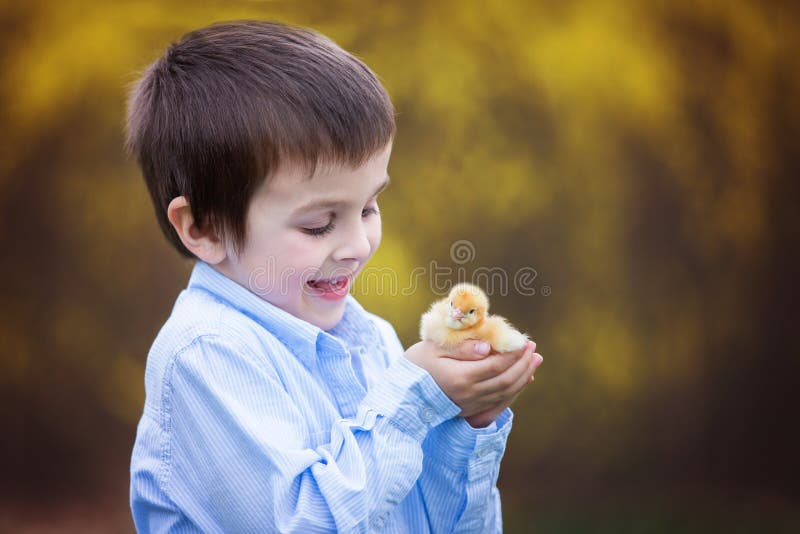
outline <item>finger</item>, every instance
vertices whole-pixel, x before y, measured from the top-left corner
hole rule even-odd
[[[474,374],[473,379],[478,382],[498,376],[507,370],[513,365],[523,359],[530,358],[535,347],[535,343],[528,341],[523,347],[515,351],[491,354],[480,366],[476,366],[473,370]]]
[[[519,382],[515,385],[515,389],[514,398],[518,395],[531,383],[535,380],[534,374],[541,362],[541,360],[536,359],[537,354],[534,354],[532,358],[528,369],[526,373],[521,377]]]
[[[524,345],[515,351],[509,351],[512,352],[516,352],[520,350],[523,350],[529,347],[532,347],[532,350],[536,351],[535,350],[537,346],[536,342],[535,342],[531,340],[526,340]]]
[[[471,361],[484,359],[491,351],[491,347],[488,342],[476,339],[469,339],[459,344],[451,353],[451,354],[454,359]]]
[[[508,390],[515,387],[521,380],[524,386],[527,382],[528,378],[533,374],[534,366],[533,350],[531,345],[528,345],[520,358],[516,360],[503,372],[478,383],[476,387],[481,393],[490,395],[496,393]]]
[[[514,402],[518,395],[514,395],[509,399],[505,399],[499,402],[493,403],[490,408],[475,414],[470,417],[469,420],[470,424],[476,427],[482,427],[487,425],[492,421],[496,420],[499,415]]]
[[[462,362],[465,367],[465,374],[473,382],[481,382],[498,376],[504,373],[513,365],[520,360],[524,358],[524,351],[520,351],[491,354],[479,361],[471,362]]]
[[[528,383],[529,384],[535,380],[535,375],[534,377],[536,371],[540,366],[543,362],[543,357],[537,353],[533,353],[532,366],[533,367]]]
[[[487,348],[491,351],[491,346],[487,343],[477,340],[467,340],[458,347],[464,357],[451,356],[451,359],[462,361],[466,361],[485,360],[484,364],[480,366],[470,368],[471,378],[475,381],[481,381],[500,374],[516,361],[521,358],[527,349],[535,350],[536,346],[535,342],[529,340],[519,349],[515,351],[509,351],[502,353],[496,352],[490,353],[490,359],[482,355]]]
[[[532,357],[524,371],[520,374],[515,383],[510,386],[508,390],[500,393],[502,399],[509,404],[520,394],[529,383],[533,381],[533,374],[536,367]]]

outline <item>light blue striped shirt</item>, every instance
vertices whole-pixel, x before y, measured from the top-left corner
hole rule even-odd
[[[427,372],[405,359],[400,341],[390,323],[366,311],[348,294],[343,321],[326,332],[275,307],[200,261],[196,263],[187,288],[180,294],[170,316],[152,345],[145,372],[146,398],[132,455],[130,500],[138,532],[359,532],[374,531],[415,533],[438,532],[500,532],[502,528],[497,478],[513,414],[508,409],[486,429],[472,429]]]

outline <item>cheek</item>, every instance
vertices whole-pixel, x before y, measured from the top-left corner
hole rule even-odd
[[[277,290],[280,295],[287,295],[302,282],[304,276],[310,276],[309,272],[319,266],[320,260],[315,248],[308,243],[304,236],[284,235],[274,240],[271,247],[259,257],[259,264],[267,266],[267,270],[273,287]]]
[[[298,232],[296,235],[291,235],[284,243],[280,251],[282,259],[285,263],[295,265],[301,268],[308,266],[318,260],[318,256],[323,253],[323,247],[311,237]]]
[[[375,221],[370,225],[367,232],[368,234],[368,240],[371,246],[371,250],[370,255],[374,254],[380,244],[382,237],[382,228],[381,221],[380,217],[375,217]]]

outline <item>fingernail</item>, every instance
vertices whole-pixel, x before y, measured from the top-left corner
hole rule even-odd
[[[543,361],[543,357],[542,356],[538,354],[534,354],[534,364],[537,368]]]
[[[482,342],[477,342],[475,345],[475,351],[481,354],[488,354],[490,350],[490,345],[486,342],[480,341]]]

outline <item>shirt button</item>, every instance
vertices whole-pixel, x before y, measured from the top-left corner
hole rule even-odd
[[[375,516],[373,519],[372,523],[374,528],[379,530],[383,528],[384,524],[384,517],[382,516]]]
[[[489,447],[486,447],[482,448],[477,451],[477,455],[479,458],[483,458],[487,456],[490,452],[490,448]]]
[[[421,418],[424,423],[431,423],[435,419],[436,413],[430,406],[424,408],[421,412]]]

